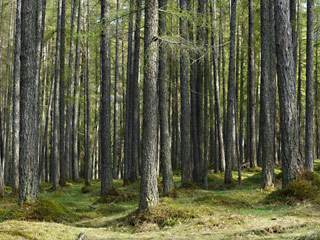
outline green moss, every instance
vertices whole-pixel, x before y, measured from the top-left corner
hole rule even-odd
[[[90,185],[85,185],[85,186],[81,188],[81,193],[90,193],[95,191],[95,190],[94,186]]]
[[[179,223],[182,223],[194,218],[196,218],[198,215],[193,209],[174,206],[168,206],[164,203],[163,203],[147,211],[145,211],[139,214],[134,214],[129,216],[129,223],[134,226],[138,226],[144,223],[151,223],[156,224],[161,228],[168,226],[173,226]]]
[[[267,196],[267,202],[278,201],[284,202],[289,204],[293,204],[297,201],[302,201],[315,199],[319,195],[320,191],[320,176],[318,173],[306,171],[300,175],[297,179],[292,181],[288,184],[286,188],[277,190],[273,192]]]
[[[75,219],[75,215],[60,203],[57,202],[53,200],[42,198],[39,199],[39,200],[34,203],[26,203],[22,205],[20,209],[19,209],[11,216],[13,219],[24,220],[49,221],[47,222],[61,222],[67,220],[67,221]]]
[[[262,168],[257,166],[258,167],[249,168],[245,170],[248,172],[262,172]]]

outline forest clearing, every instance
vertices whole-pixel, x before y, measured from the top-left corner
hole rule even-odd
[[[243,186],[238,186],[235,178],[232,186],[225,187],[223,181],[223,174],[209,173],[209,190],[203,190],[195,185],[173,190],[168,197],[162,197],[158,206],[147,213],[138,215],[139,187],[138,183],[123,187],[120,181],[115,181],[115,189],[111,195],[103,202],[99,195],[99,183],[94,180],[86,190],[83,186],[84,182],[78,183],[68,183],[67,186],[54,192],[50,189],[52,185],[41,183],[39,201],[44,203],[44,206],[28,205],[20,209],[16,203],[16,196],[10,196],[10,190],[7,189],[9,196],[0,200],[0,239],[17,240],[31,239],[35,240],[50,239],[76,240],[82,232],[88,240],[119,239],[280,239],[315,240],[320,238],[320,191],[310,198],[308,190],[300,196],[289,196],[281,200],[268,197],[273,190],[261,190],[260,184],[261,178],[261,168],[243,170]],[[280,188],[280,170],[276,168],[276,186]],[[320,161],[316,161],[316,170],[320,185]],[[174,175],[175,186],[180,186],[180,176]],[[303,188],[296,191],[304,191]]]

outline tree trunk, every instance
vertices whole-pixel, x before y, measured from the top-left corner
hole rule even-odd
[[[24,72],[21,76],[20,89],[21,94],[20,101],[20,127],[19,166],[19,204],[28,201],[34,201],[37,197],[39,180],[38,175],[38,138],[39,132],[37,124],[38,102],[39,100],[37,95],[38,87],[36,75],[38,67],[36,62],[38,52],[37,45],[37,31],[39,27],[37,20],[37,2],[30,0],[22,0],[21,5],[21,72]]]
[[[228,97],[227,120],[227,134],[226,139],[227,137],[226,148],[226,166],[225,179],[225,183],[232,183],[232,163],[235,162],[236,155],[235,122],[235,99],[236,91],[235,93],[236,88],[235,83],[235,42],[236,20],[236,12],[237,4],[236,0],[231,0],[231,7],[230,30],[230,49],[229,66],[228,89]]]
[[[110,2],[106,0],[101,0],[101,17],[102,21],[101,42],[101,83],[101,91],[100,98],[101,102],[100,109],[100,124],[101,154],[101,195],[103,196],[107,195],[108,191],[112,188],[113,184],[112,171],[111,144],[111,133],[110,126],[111,128],[110,97],[110,47],[109,49],[110,41],[110,36],[108,24],[106,19],[110,18],[109,17],[110,11]]]
[[[80,39],[82,20],[81,22],[82,14],[82,10],[83,0],[80,0],[78,8],[78,19],[77,28],[76,51],[75,65],[74,86],[74,99],[73,112],[72,135],[72,164],[73,180],[76,181],[79,179],[79,162],[78,143],[79,113],[79,109],[80,81],[79,82],[80,76]]]
[[[164,40],[160,40],[159,59],[159,97],[160,131],[160,158],[161,168],[163,180],[163,195],[166,196],[174,187],[173,179],[172,166],[170,155],[171,149],[170,141],[169,124],[168,113],[171,114],[168,110],[167,80],[167,52],[166,50],[167,46]],[[166,35],[166,13],[162,11],[166,11],[167,7],[167,0],[159,0],[159,9],[163,10],[160,11],[159,16],[159,32],[160,38]]]
[[[131,85],[132,94],[131,98],[132,98],[132,128],[131,163],[131,170],[130,179],[133,183],[138,180],[139,172],[139,156],[140,134],[140,120],[139,116],[140,112],[139,87],[139,67],[140,41],[140,33],[141,11],[141,0],[136,0],[136,5],[137,11],[135,24],[134,43],[133,70],[132,68],[133,73],[132,86]]]
[[[12,117],[13,115],[12,126],[12,184],[12,190],[14,193],[18,191],[19,179],[19,140],[20,118],[19,120],[20,112],[20,63],[21,41],[21,0],[16,0],[16,21],[15,38],[14,61],[13,84],[13,112]]]
[[[181,162],[182,175],[181,180],[182,184],[184,184],[192,181],[191,166],[191,154],[190,150],[191,146],[190,141],[190,107],[189,92],[188,69],[188,65],[189,65],[187,49],[183,47],[180,51],[180,81],[181,103],[181,114],[180,118],[181,118],[180,122],[181,126],[181,156],[180,154]],[[183,44],[187,44],[187,27],[188,23],[186,19],[182,18],[180,20],[180,34],[183,40]],[[184,13],[187,9],[187,0],[180,0],[180,7]]]
[[[254,7],[253,0],[249,0],[249,27],[248,50],[248,106],[248,119],[249,135],[247,136],[248,140],[248,147],[250,167],[254,167],[257,166],[257,162],[256,139],[256,83],[255,68],[255,64],[254,45],[255,47],[254,38]]]
[[[221,122],[222,117],[220,103],[220,86],[218,60],[218,49],[215,35],[213,32],[213,51],[212,58],[214,69],[214,85],[215,97],[216,113],[217,131],[219,142],[219,151],[220,153],[219,168],[221,171],[225,171],[225,164],[226,166],[225,157],[225,149],[223,131],[223,126]],[[214,20],[215,18],[216,20],[216,2],[214,2],[213,9]],[[212,29],[216,29],[216,21],[214,21],[214,28]]]
[[[65,186],[66,184],[67,168],[67,163],[65,157],[65,127],[64,129],[65,121],[65,105],[64,101],[65,95],[65,43],[65,27],[66,5],[66,0],[62,0],[61,11],[61,20],[60,47],[60,70],[59,99],[59,117],[60,122],[59,126],[60,134],[60,139],[59,143],[60,145],[59,149],[60,153],[59,155],[60,159],[60,180],[59,182],[61,186]]]
[[[275,0],[275,15],[276,35],[276,39],[278,79],[278,83],[280,107],[280,120],[281,142],[281,157],[283,174],[282,175],[282,186],[286,187],[290,181],[296,178],[301,171],[300,163],[301,161],[301,157],[299,151],[299,144],[298,123],[296,101],[296,84],[294,74],[294,62],[292,46],[292,33],[290,25],[289,2],[288,0]]]
[[[314,70],[314,44],[313,40],[314,36],[314,0],[308,0],[307,3],[307,50],[306,73],[306,118],[305,141],[305,168],[308,170],[313,171],[314,159],[314,109],[313,111],[314,105],[314,96],[313,92]]]
[[[53,132],[53,144],[52,149],[53,153],[52,158],[52,174],[53,190],[57,190],[59,183],[59,159],[60,155],[59,134],[59,100],[58,96],[59,92],[59,72],[60,66],[59,62],[60,58],[60,50],[61,18],[61,0],[58,1],[57,16],[57,22],[56,45],[55,65],[54,82],[54,101]]]
[[[271,61],[276,60],[271,58],[272,55],[270,51],[272,40],[273,32],[270,15],[273,13],[269,10],[272,0],[266,1],[261,0],[260,5],[261,3],[261,88],[260,92],[261,96],[260,113],[260,125],[261,133],[260,137],[262,160],[262,188],[273,187],[274,185],[274,139],[275,127],[274,123],[275,119],[274,109],[276,102],[275,95],[275,91],[276,85],[275,80],[271,74],[271,68],[272,66]]]
[[[140,202],[139,207],[140,211],[147,209],[156,205],[159,201],[157,181],[157,158],[156,154],[157,140],[157,77],[158,42],[154,40],[154,36],[158,35],[158,0],[147,0],[145,4],[145,18],[144,51],[144,70],[143,101],[143,126],[142,149],[143,147],[142,156],[142,175],[140,189]]]
[[[69,120],[72,119],[72,103],[71,99],[73,88],[72,81],[73,77],[74,57],[74,33],[75,25],[76,11],[78,7],[78,0],[73,0],[71,14],[71,20],[70,41],[70,45],[69,56],[68,67],[69,71],[68,75],[67,92],[67,96],[66,117],[66,122],[65,143],[65,160],[67,164],[67,174],[71,179],[73,175],[72,172],[72,133],[71,129],[72,121]]]

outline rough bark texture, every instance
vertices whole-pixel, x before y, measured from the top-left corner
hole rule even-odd
[[[16,22],[15,37],[14,60],[13,84],[13,109],[12,118],[13,116],[12,125],[12,169],[11,173],[12,179],[11,181],[12,191],[15,192],[18,190],[19,180],[19,140],[20,118],[20,102],[19,104],[20,98],[20,62],[21,40],[21,0],[16,0]]]
[[[73,112],[72,135],[72,164],[73,180],[76,181],[79,179],[79,164],[78,141],[79,111],[80,81],[80,40],[81,28],[82,20],[81,22],[82,14],[82,8],[83,0],[79,0],[78,15],[77,31],[76,48],[75,66],[74,85],[74,99]]]
[[[117,17],[116,24],[116,36],[115,57],[115,66],[114,93],[114,121],[113,125],[114,129],[113,140],[113,177],[114,179],[118,179],[118,132],[118,93],[119,71],[119,42],[119,20]],[[119,0],[117,0],[117,13],[118,15],[119,7]]]
[[[231,8],[230,31],[230,47],[229,66],[228,89],[228,95],[227,118],[227,133],[226,140],[227,138],[226,145],[226,164],[225,179],[225,183],[232,183],[232,163],[235,162],[236,155],[235,122],[235,98],[236,94],[235,89],[236,91],[235,80],[235,42],[236,20],[236,15],[237,1],[233,0],[231,2]]]
[[[61,186],[65,186],[66,184],[67,170],[67,163],[65,157],[65,127],[64,129],[65,123],[65,105],[64,101],[65,95],[65,40],[66,36],[65,32],[66,32],[65,28],[66,8],[66,1],[62,0],[61,11],[61,25],[60,48],[60,73],[59,96],[59,104],[60,132],[60,138],[59,142],[60,146],[59,148],[60,152],[59,151],[60,165],[60,180],[59,182]]]
[[[282,178],[282,184],[285,188],[289,182],[296,178],[301,171],[300,165],[301,157],[299,151],[299,140],[296,95],[296,84],[294,74],[294,62],[292,46],[292,35],[289,12],[289,0],[275,0],[275,15],[276,37],[277,60],[278,80],[279,97],[280,105],[280,120],[281,144]]]
[[[54,110],[53,117],[53,142],[52,149],[53,153],[52,158],[52,176],[53,190],[57,190],[59,183],[59,163],[60,155],[59,126],[59,100],[60,100],[58,96],[59,92],[59,76],[60,66],[59,62],[60,58],[60,47],[61,25],[61,0],[58,1],[57,16],[57,22],[56,45],[55,63],[54,78],[54,103],[53,112]]]
[[[187,49],[183,48],[180,51],[180,80],[181,102],[181,116],[180,120],[181,128],[181,156],[180,154],[181,162],[182,176],[181,180],[182,184],[184,184],[192,181],[191,166],[191,154],[190,147],[191,149],[190,138],[190,104],[189,95],[188,66],[189,62],[188,59]],[[184,18],[180,18],[180,33],[183,40],[186,44],[188,39],[187,34],[187,20]],[[180,0],[180,8],[184,13],[187,9],[187,0]]]
[[[220,159],[219,163],[219,167],[221,171],[225,171],[225,149],[223,133],[223,128],[221,120],[222,119],[220,98],[220,87],[218,59],[218,50],[216,38],[214,34],[213,35],[213,48],[212,58],[214,69],[214,87],[215,95],[216,117],[216,122],[217,128],[216,126],[218,136],[219,144]],[[214,19],[216,19],[216,5],[214,2],[213,11]],[[214,21],[214,29],[216,29],[216,21]]]
[[[139,73],[140,73],[139,69],[140,57],[139,58],[140,52],[140,32],[141,12],[140,7],[141,9],[141,0],[136,0],[136,6],[138,10],[137,11],[135,24],[134,43],[133,70],[132,68],[133,73],[132,86],[131,85],[132,95],[132,125],[132,140],[131,145],[132,143],[131,149],[132,153],[131,158],[131,169],[130,180],[133,182],[137,181],[139,176],[139,156],[140,134],[140,119],[139,114],[140,116],[139,80]]]
[[[21,75],[21,83],[20,114],[20,143],[19,154],[20,158],[19,165],[19,205],[26,201],[36,201],[39,181],[38,176],[38,125],[37,127],[38,100],[39,100],[37,95],[38,87],[36,75],[38,66],[35,60],[37,57],[37,32],[38,27],[37,20],[37,2],[30,0],[23,0],[21,3],[21,70],[24,74]]]
[[[158,0],[147,0],[145,4],[145,18],[144,51],[144,71],[143,104],[143,125],[142,148],[143,148],[142,155],[142,175],[140,189],[140,200],[139,207],[140,211],[147,209],[156,205],[159,201],[157,181],[157,158],[156,154],[157,140],[157,79],[158,73],[157,69],[158,49],[158,41],[155,39],[158,34]]]
[[[101,195],[105,196],[112,187],[113,185],[112,169],[111,146],[111,128],[110,87],[110,54],[109,47],[110,43],[109,39],[110,35],[109,30],[109,22],[107,22],[110,12],[110,2],[107,0],[101,0],[101,17],[102,21],[101,40],[101,45],[100,49],[101,53],[101,78],[100,119],[100,132],[101,150],[100,148],[101,156]]]
[[[268,15],[273,13],[269,9],[272,0],[268,1],[261,0],[260,5],[261,3],[261,88],[260,92],[261,96],[260,111],[260,122],[261,134],[260,139],[262,151],[262,188],[273,187],[274,183],[274,127],[275,127],[274,123],[275,113],[274,115],[275,99],[275,80],[271,74],[271,61],[276,60],[271,58],[270,43],[274,40],[271,33],[273,30],[270,23],[270,15]]]
[[[248,57],[248,124],[249,136],[247,136],[248,140],[248,148],[250,167],[254,167],[257,165],[256,134],[256,81],[255,68],[255,64],[254,45],[255,47],[254,38],[254,7],[253,0],[249,0],[249,27],[248,48],[248,52],[249,50]]]
[[[170,154],[171,150],[169,129],[168,108],[167,80],[167,52],[166,50],[167,46],[164,41],[160,41],[159,58],[159,97],[160,131],[160,158],[161,168],[163,179],[163,195],[166,196],[168,192],[174,188],[172,166]],[[159,9],[163,10],[159,12],[159,32],[160,38],[166,34],[166,13],[164,12],[167,8],[167,0],[159,0]]]
[[[71,15],[71,21],[70,42],[69,56],[68,67],[69,71],[68,73],[67,94],[66,119],[67,119],[66,123],[65,142],[65,160],[68,165],[67,166],[67,176],[71,179],[73,175],[72,172],[72,134],[71,136],[72,130],[71,132],[72,121],[69,120],[72,119],[72,103],[71,99],[73,87],[72,82],[73,75],[74,59],[74,31],[75,27],[76,11],[78,7],[78,0],[73,0]]]
[[[130,99],[131,101],[131,90],[132,80],[133,56],[132,58],[133,52],[133,30],[134,18],[134,14],[132,13],[134,4],[134,0],[130,0],[130,10],[128,28],[128,45],[127,50],[128,48],[127,59],[127,75],[125,103],[125,128],[124,133],[125,131],[124,142],[124,184],[128,184],[131,177],[131,160],[132,153],[131,149],[132,143],[132,128],[131,113],[132,109]]]
[[[307,51],[306,74],[306,118],[305,141],[305,169],[313,171],[314,153],[314,109],[313,111],[314,103],[313,83],[314,71],[313,67],[314,59],[314,44],[313,40],[314,36],[314,0],[308,0],[307,3]]]
[[[85,174],[85,178],[86,184],[89,184],[89,182],[91,178],[91,172],[92,166],[90,156],[90,109],[89,111],[90,105],[90,61],[89,63],[90,57],[90,2],[91,1],[87,0],[87,32],[88,34],[86,44],[86,73],[85,94],[86,98],[85,111],[85,166],[84,170]]]

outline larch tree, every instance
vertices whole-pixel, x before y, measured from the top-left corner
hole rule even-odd
[[[20,102],[19,104],[20,96],[20,62],[21,40],[21,0],[16,0],[16,27],[15,31],[14,60],[13,83],[13,105],[12,136],[12,166],[11,175],[12,191],[15,192],[18,190],[19,182],[19,139],[20,117]]]
[[[143,97],[143,124],[142,147],[142,174],[140,186],[140,197],[139,210],[142,211],[156,205],[159,201],[157,180],[157,157],[156,155],[157,141],[157,88],[158,69],[157,63],[159,51],[158,42],[155,38],[158,34],[158,0],[146,0],[145,5],[145,16],[144,39],[144,74]]]
[[[276,0],[274,8],[275,12],[276,40],[277,61],[278,83],[280,110],[280,121],[281,143],[281,156],[280,156],[282,163],[282,186],[286,187],[290,181],[294,180],[301,171],[301,156],[299,150],[299,144],[298,119],[296,97],[296,83],[294,73],[294,63],[292,43],[292,31],[290,21],[289,0]]]
[[[21,70],[24,74],[21,75],[20,90],[20,129],[19,136],[20,140],[19,153],[19,204],[30,201],[35,201],[37,197],[39,181],[38,174],[38,140],[39,130],[37,125],[38,103],[39,99],[37,94],[38,88],[37,80],[36,76],[38,67],[36,59],[38,55],[37,48],[37,41],[39,25],[37,21],[37,15],[38,5],[36,1],[28,0],[21,0]]]
[[[110,100],[110,88],[111,84],[110,79],[110,50],[109,46],[110,42],[109,37],[110,37],[109,28],[109,20],[108,20],[110,13],[110,2],[107,0],[101,0],[101,18],[102,24],[100,44],[101,64],[101,80],[100,103],[100,135],[101,147],[100,151],[101,163],[101,195],[103,196],[107,195],[109,190],[111,190],[113,184],[112,169],[111,146],[111,116],[110,109],[111,111]]]
[[[254,167],[257,166],[257,152],[256,148],[257,144],[256,137],[256,85],[255,62],[255,57],[254,50],[255,46],[254,37],[254,0],[249,0],[249,24],[248,47],[248,131],[249,135],[247,136],[248,142],[248,153],[249,157],[250,167]]]
[[[314,0],[308,0],[307,3],[307,50],[306,73],[306,112],[305,145],[305,169],[313,171],[314,153],[314,92],[314,88],[313,84],[314,78],[314,39],[313,41],[314,35]]]
[[[271,68],[272,66],[270,62],[276,60],[271,58],[272,55],[270,49],[272,49],[270,45],[274,39],[272,39],[272,27],[270,14],[274,14],[269,11],[270,5],[273,0],[267,1],[261,0],[260,5],[261,3],[261,88],[260,92],[261,96],[260,113],[260,120],[261,136],[260,136],[262,144],[262,188],[272,187],[274,183],[274,126],[275,112],[274,110],[276,97],[275,94],[276,84],[275,80],[271,74],[272,73]]]
[[[235,130],[236,132],[235,125],[235,104],[236,98],[235,100],[236,92],[235,94],[236,89],[235,82],[235,44],[236,22],[236,16],[237,2],[236,0],[232,0],[231,3],[230,31],[230,46],[229,67],[228,86],[228,90],[227,121],[227,125],[226,148],[226,162],[225,179],[225,183],[232,183],[232,163],[235,162],[236,156],[236,141],[235,136],[236,138]]]
[[[188,52],[186,48],[180,48],[180,81],[181,103],[181,113],[180,117],[181,131],[181,149],[180,147],[181,154],[180,154],[182,174],[181,180],[182,184],[185,184],[192,181],[191,164],[191,158],[190,127],[190,109],[189,88],[188,65],[189,64],[188,57]],[[188,26],[188,22],[186,17],[180,17],[180,33],[184,44],[187,45],[188,37],[187,32]],[[186,14],[187,6],[187,0],[180,0],[180,7],[182,12]]]
[[[163,180],[163,195],[165,196],[174,188],[172,168],[171,158],[170,154],[171,150],[170,141],[169,124],[168,113],[170,113],[168,110],[168,105],[167,82],[167,50],[166,52],[167,45],[165,41],[162,39],[160,40],[159,55],[159,72],[158,76],[159,86],[159,104],[160,126],[160,161]],[[166,13],[164,12],[167,8],[167,0],[159,0],[159,9],[161,10],[159,14],[159,32],[160,38],[163,38],[166,34]]]

